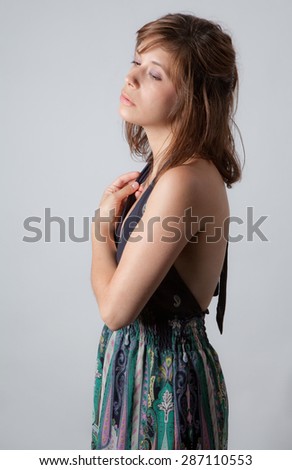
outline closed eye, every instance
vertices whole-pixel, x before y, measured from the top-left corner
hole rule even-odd
[[[158,81],[162,80],[161,79],[161,77],[150,72],[149,75],[154,79]]]
[[[150,77],[155,80],[159,81],[163,80],[162,79],[160,75],[156,75],[156,74],[150,71],[149,74]],[[131,61],[132,64],[136,66],[141,66],[141,62],[136,61],[138,60],[135,60]]]

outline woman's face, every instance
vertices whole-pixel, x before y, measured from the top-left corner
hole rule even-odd
[[[125,84],[122,90],[120,101],[120,113],[123,119],[130,123],[142,126],[146,131],[155,128],[170,129],[170,124],[169,115],[175,104],[177,99],[177,94],[169,73],[171,66],[171,55],[164,50],[158,47],[154,47],[142,53],[136,52],[133,64],[125,79]]]

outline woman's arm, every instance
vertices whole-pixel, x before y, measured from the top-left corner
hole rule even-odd
[[[99,208],[96,212],[91,232],[92,246],[91,283],[98,302],[108,286],[117,266],[116,259],[116,248],[114,240],[114,231],[117,218],[120,215],[125,201],[128,196],[136,192],[136,196],[140,195],[139,184],[133,180],[139,175],[139,172],[130,172],[121,176],[116,180],[105,191],[101,200]]]
[[[133,322],[163,279],[181,251],[189,240],[199,229],[199,220],[207,213],[208,199],[201,178],[197,177],[195,171],[190,171],[185,165],[167,171],[158,181],[154,187],[147,202],[146,209],[140,221],[133,231],[124,249],[122,256],[118,265],[115,260],[116,247],[113,238],[113,224],[101,222],[100,233],[106,239],[103,241],[97,240],[93,232],[92,241],[92,271],[91,275],[92,285],[99,307],[100,312],[103,320],[111,330],[116,330]],[[122,191],[117,191],[115,195],[116,199],[124,200],[126,192],[135,192],[127,184]],[[103,203],[100,207],[102,214],[108,213],[111,201],[108,201],[106,210]]]

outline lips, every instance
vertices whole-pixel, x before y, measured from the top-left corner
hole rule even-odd
[[[122,95],[121,93],[120,99],[121,103],[125,104],[127,106],[135,106],[134,102],[132,101],[126,93],[122,92]]]

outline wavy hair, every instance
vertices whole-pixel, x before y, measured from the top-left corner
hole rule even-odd
[[[233,118],[237,106],[238,92],[238,74],[236,64],[236,56],[230,35],[223,31],[221,26],[211,21],[186,14],[169,14],[145,25],[137,31],[136,50],[142,53],[154,47],[161,47],[172,55],[172,66],[170,72],[177,94],[177,102],[169,117],[172,124],[173,138],[164,155],[158,174],[162,174],[169,168],[177,166],[195,157],[210,160],[214,163],[228,187],[241,178],[241,165],[235,148],[235,144],[232,132]],[[148,162],[153,163],[153,157],[145,130],[141,126],[125,122],[125,134],[132,154],[140,156]]]

